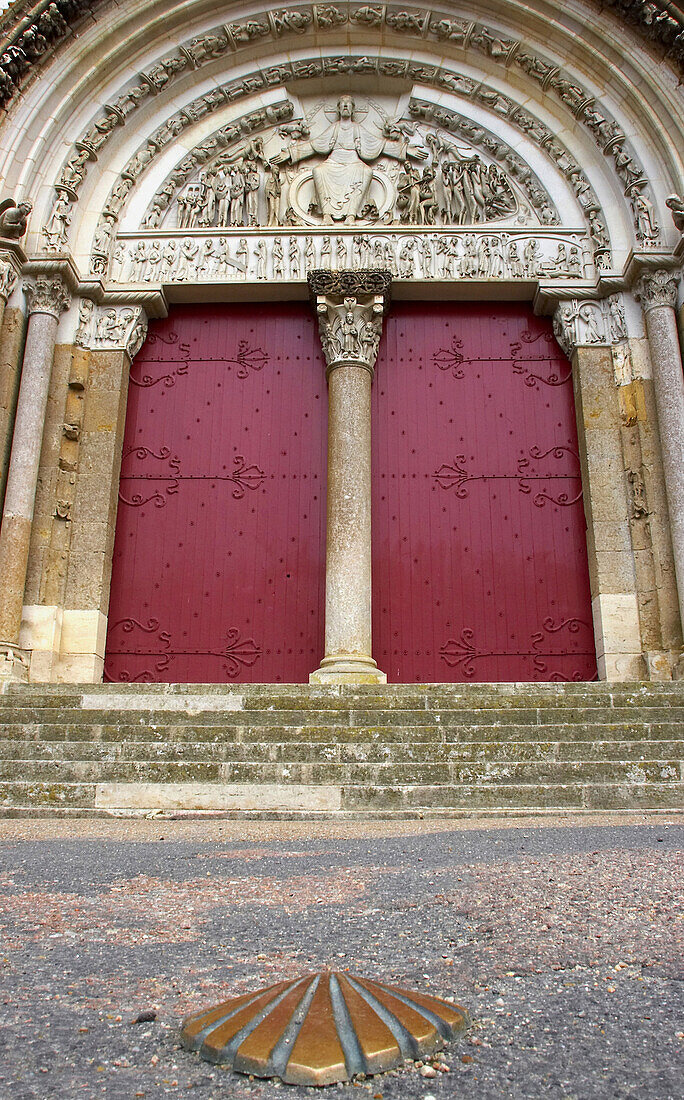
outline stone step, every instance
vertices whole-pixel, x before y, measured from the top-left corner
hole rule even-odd
[[[684,682],[646,685],[620,684],[546,684],[426,685],[419,688],[409,685],[393,685],[383,688],[356,689],[302,685],[243,685],[235,688],[223,685],[95,685],[79,688],[69,685],[8,685],[0,695],[0,712],[25,707],[42,710],[74,708],[92,710],[108,709],[182,713],[187,710],[222,714],[230,711],[291,710],[308,711],[325,710],[339,711],[362,710],[504,709],[554,706],[564,708],[603,706],[660,706],[670,702],[684,706]]]
[[[184,810],[272,816],[332,814],[404,815],[566,809],[666,810],[683,807],[684,684],[482,684],[331,687],[300,685],[6,685],[0,688],[0,800],[3,813],[128,813]]]
[[[670,760],[628,761],[573,761],[475,762],[469,765],[462,762],[420,763],[337,763],[298,763],[163,761],[22,760],[0,761],[0,781],[18,780],[45,783],[116,783],[141,782],[158,784],[184,782],[194,783],[331,785],[339,787],[348,785],[411,786],[450,784],[458,786],[473,784],[546,784],[676,782],[681,779],[681,766],[677,758]]]
[[[360,814],[423,816],[430,813],[539,810],[663,810],[682,809],[681,783],[525,784],[388,786],[369,785],[322,788],[318,786],[267,788],[234,784],[54,783],[19,781],[15,783],[0,782],[0,807],[5,815],[28,814],[37,809],[58,812],[62,810],[103,810],[107,812],[155,812],[159,810],[215,810],[240,816],[246,813],[273,817]]]
[[[261,728],[338,726],[359,729],[397,727],[415,727],[425,724],[453,727],[481,725],[495,725],[503,728],[516,725],[547,726],[562,723],[589,725],[604,722],[679,722],[684,728],[684,697],[681,706],[653,706],[638,711],[634,706],[567,708],[552,707],[536,708],[434,710],[350,711],[346,714],[329,710],[317,710],[310,713],[290,710],[224,712],[205,712],[191,715],[154,711],[79,710],[75,708],[56,708],[45,711],[32,707],[13,708],[0,715],[0,728],[41,724],[47,716],[50,723],[73,727],[78,724],[93,725],[107,725],[113,722],[170,729],[189,725],[194,728],[202,726],[225,730],[237,727]]]
[[[583,741],[444,741],[435,739],[419,741],[377,743],[364,741],[348,742],[317,742],[303,741],[265,742],[150,741],[113,739],[96,741],[38,740],[0,740],[0,761],[128,761],[296,763],[409,763],[413,762],[438,763],[453,761],[524,761],[543,760],[574,761],[624,761],[684,759],[684,740],[650,739]]]
[[[398,744],[420,742],[453,744],[472,741],[507,742],[632,740],[650,739],[680,740],[684,734],[684,724],[680,721],[640,721],[630,712],[633,721],[581,723],[475,724],[446,724],[399,726],[356,726],[320,725],[268,726],[160,725],[143,721],[134,725],[114,723],[115,716],[109,715],[108,723],[71,722],[67,723],[0,723],[0,741],[56,742],[65,741],[98,742],[146,741],[153,743],[267,744],[274,743]]]
[[[645,696],[666,692],[684,690],[684,680],[638,681],[609,682],[600,680],[559,682],[541,681],[453,681],[355,685],[333,685],[298,683],[203,683],[199,682],[177,683],[110,682],[93,684],[77,683],[3,683],[0,687],[0,695],[24,695],[28,693],[45,697],[53,695],[136,695],[183,696],[196,695],[213,696],[238,695],[269,698],[290,695],[303,695],[325,697],[380,697],[386,703],[386,697],[390,696],[395,699],[420,694],[448,693],[466,695],[505,695],[516,696],[526,691],[565,696],[575,693],[606,693],[635,692]]]

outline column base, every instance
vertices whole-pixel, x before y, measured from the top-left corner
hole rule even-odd
[[[30,658],[28,653],[9,643],[0,643],[0,683],[27,683],[29,678],[29,670]]]
[[[387,684],[387,675],[377,668],[376,662],[369,656],[361,654],[339,654],[323,658],[320,668],[310,674],[308,682],[319,684]]]

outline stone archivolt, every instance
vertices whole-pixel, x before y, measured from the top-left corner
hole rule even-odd
[[[103,109],[103,114],[77,142],[56,183],[56,201],[45,228],[45,245],[52,252],[65,247],[73,202],[84,179],[89,161],[94,160],[115,129],[151,96],[165,91],[180,76],[261,40],[335,29],[347,22],[370,31],[386,27],[403,38],[414,36],[448,44],[449,49],[477,50],[496,64],[523,71],[547,94],[554,94],[589,132],[603,154],[611,158],[629,204],[640,247],[658,245],[660,232],[648,186],[647,176],[616,121],[575,78],[519,41],[477,22],[454,19],[435,9],[409,13],[391,7],[317,5],[265,13],[197,36],[138,76],[139,81]],[[565,152],[552,131],[507,95],[488,85],[438,65],[402,59],[345,56],[314,58],[273,65],[242,79],[224,85],[182,109],[152,135],[127,165],[114,189],[113,202],[124,201],[138,177],[166,144],[177,136],[183,128],[219,106],[290,80],[368,73],[401,78],[432,85],[464,97],[518,127],[559,163]],[[610,266],[608,234],[597,204],[587,215],[599,266]],[[593,205],[595,195],[575,164],[565,170],[577,193]],[[101,247],[115,221],[114,213],[106,210],[98,230]]]
[[[202,60],[218,57],[262,38],[304,33],[310,28],[318,31],[336,29],[348,22],[366,28],[382,29],[384,25],[394,33],[436,38],[464,48],[478,49],[495,59],[509,63],[518,51],[519,43],[468,19],[447,17],[446,13],[428,10],[406,12],[384,5],[317,4],[310,7],[268,11],[239,22],[229,23],[192,41],[189,48],[183,48],[185,62],[196,68]],[[94,0],[42,0],[13,27],[14,12],[8,13],[4,25],[7,29],[0,50],[0,103],[5,106],[18,91],[34,66],[69,34],[70,27],[78,24],[82,17],[101,5]],[[684,19],[671,5],[648,0],[606,0],[605,6],[615,9],[619,19],[626,18],[648,39],[662,46],[666,56],[681,68],[684,64]],[[167,83],[173,73],[186,68],[182,59],[164,59],[149,73],[150,91],[157,91]],[[552,67],[556,76],[560,69]]]

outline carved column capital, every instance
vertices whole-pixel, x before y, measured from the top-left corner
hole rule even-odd
[[[142,346],[147,332],[148,319],[146,311],[141,306],[130,306],[116,307],[112,306],[94,307],[92,302],[86,299],[79,304],[79,322],[74,341],[77,346],[87,347],[94,351],[107,350],[124,350],[132,360]]]
[[[43,313],[48,314],[59,320],[60,315],[69,308],[71,301],[71,295],[65,282],[59,277],[39,277],[24,284],[24,291],[28,299],[29,313]]]
[[[333,370],[342,366],[358,366],[367,370],[373,376],[382,329],[383,317],[388,307],[392,273],[381,270],[360,271],[362,272],[342,271],[338,272],[320,271],[311,272],[308,277],[310,291],[318,317],[320,337],[327,365],[326,376]]]
[[[658,307],[664,306],[674,309],[677,303],[677,286],[679,279],[679,273],[671,270],[660,269],[642,273],[635,286],[635,297],[642,305],[645,312]]]
[[[582,300],[573,298],[560,302],[556,308],[553,320],[554,333],[558,342],[569,358],[578,347],[587,346],[612,346],[628,338],[624,305],[620,294],[614,294],[607,298]]]

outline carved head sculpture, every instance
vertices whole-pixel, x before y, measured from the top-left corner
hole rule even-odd
[[[355,106],[354,101],[351,95],[344,95],[339,98],[337,105],[338,115],[340,119],[353,119]]]

